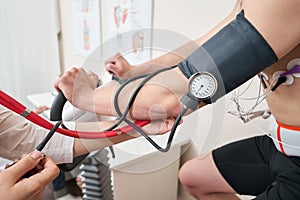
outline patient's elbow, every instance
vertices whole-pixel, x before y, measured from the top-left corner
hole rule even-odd
[[[164,103],[167,116],[168,117],[177,117],[180,113],[182,106],[181,108],[181,104],[180,101],[176,98],[177,97],[172,95],[167,98],[166,97],[165,103]]]

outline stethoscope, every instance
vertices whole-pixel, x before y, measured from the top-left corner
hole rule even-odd
[[[50,120],[55,121],[60,120],[54,125],[37,114],[31,111],[25,106],[8,95],[1,90],[0,91],[0,104],[20,115],[39,126],[40,126],[51,131],[48,134],[37,148],[37,150],[42,150],[55,132],[68,136],[76,138],[89,139],[95,139],[115,137],[116,136],[126,134],[131,131],[136,130],[150,143],[158,150],[162,152],[167,152],[170,148],[177,128],[184,114],[190,109],[195,110],[200,103],[200,102],[211,98],[215,93],[217,89],[217,82],[215,77],[209,72],[199,72],[194,74],[189,80],[189,86],[188,90],[181,100],[182,108],[173,125],[168,138],[166,146],[164,148],[158,145],[147,133],[142,130],[142,127],[150,123],[150,120],[136,121],[133,122],[126,117],[134,102],[137,95],[143,86],[151,79],[155,76],[163,72],[176,68],[177,66],[164,68],[149,74],[136,76],[124,81],[120,81],[121,83],[114,97],[114,107],[119,117],[115,124],[107,129],[100,132],[89,132],[70,130],[64,128],[60,128],[61,124],[61,113],[67,100],[62,93],[58,94],[52,104],[50,114]],[[133,92],[129,100],[128,104],[123,113],[121,112],[118,101],[121,92],[129,83],[142,78],[144,78]],[[115,128],[123,122],[129,124],[120,128]]]

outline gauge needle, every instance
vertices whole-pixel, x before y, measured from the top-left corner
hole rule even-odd
[[[198,94],[200,91],[204,86],[205,85],[201,85],[197,92]]]

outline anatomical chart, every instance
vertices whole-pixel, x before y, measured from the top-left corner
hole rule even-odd
[[[143,62],[151,58],[151,46],[152,32],[150,28],[152,27],[153,4],[153,0],[102,0],[101,5],[102,7],[103,33],[108,39],[114,40],[114,50],[122,53],[131,63],[136,64]]]
[[[101,28],[100,30],[101,25],[100,21],[101,17],[100,12],[100,4],[99,0],[72,0],[72,6],[73,34],[75,54],[87,57],[92,51],[100,45],[101,39]]]

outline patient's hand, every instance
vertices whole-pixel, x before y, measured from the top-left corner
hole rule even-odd
[[[69,101],[75,106],[80,108],[84,110],[90,110],[87,108],[94,104],[94,92],[97,85],[98,80],[98,76],[92,72],[87,72],[82,68],[72,68],[71,70],[67,71],[54,83],[54,87],[59,91],[62,91],[65,96],[67,99]]]
[[[115,55],[105,61],[106,69],[109,73],[115,76],[121,77],[126,73],[133,69],[134,67],[128,63],[128,62],[120,53],[116,53]]]

